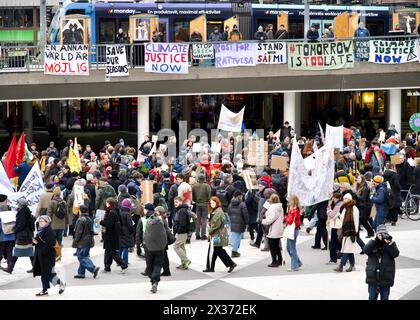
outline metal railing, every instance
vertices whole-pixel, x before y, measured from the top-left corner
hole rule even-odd
[[[43,71],[43,65],[41,62],[41,51],[40,47],[34,46],[0,46],[0,73],[26,72],[37,71]],[[130,68],[144,68],[144,43],[138,44],[123,44],[126,48],[127,63]],[[90,70],[95,70],[104,69],[106,65],[106,44],[89,45],[90,65]],[[342,38],[336,39],[330,38],[317,40],[317,42],[324,42],[350,40],[356,43],[361,41],[376,40],[385,40],[402,41],[420,39],[420,35],[399,35],[397,36],[382,36],[359,38]],[[304,42],[304,39],[283,39],[281,40],[267,40],[262,42]],[[239,41],[246,43],[259,43],[262,41],[249,40],[247,41]],[[189,64],[192,65],[192,54],[190,47],[189,60]],[[213,67],[211,63],[201,64],[199,66]],[[194,42],[183,42],[183,44],[194,44]],[[210,42],[214,44],[227,42]],[[353,49],[356,50],[356,44]]]

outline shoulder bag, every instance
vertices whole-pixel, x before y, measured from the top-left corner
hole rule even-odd
[[[295,213],[294,218],[292,224],[286,226],[283,233],[283,237],[284,237],[291,240],[295,240],[294,231],[295,233],[295,219],[296,215]]]

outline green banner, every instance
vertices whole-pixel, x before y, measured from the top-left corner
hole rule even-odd
[[[296,43],[288,43],[287,49],[288,51],[288,68],[292,70],[327,70],[347,68],[353,68],[354,64],[354,58],[353,41],[335,41],[333,42],[328,42],[306,43],[302,42]]]

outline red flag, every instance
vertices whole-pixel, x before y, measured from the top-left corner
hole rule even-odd
[[[19,176],[15,173],[14,169],[14,166],[16,162],[16,158],[17,154],[16,153],[16,134],[14,134],[13,138],[7,152],[7,155],[3,162],[4,167],[8,177],[9,179]]]
[[[23,131],[17,144],[16,151],[16,165],[18,165],[22,163],[25,155],[25,135]]]

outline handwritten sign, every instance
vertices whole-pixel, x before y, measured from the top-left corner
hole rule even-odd
[[[215,54],[215,66],[218,68],[232,67],[245,66],[256,66],[256,43],[241,43],[235,42],[233,43],[224,43],[214,44]]]
[[[368,42],[370,46],[369,61],[370,62],[381,64],[396,64],[414,62],[419,60],[418,54],[416,48],[416,40],[394,41],[372,40]]]
[[[363,61],[363,60],[367,61],[369,58],[369,54],[370,50],[369,45],[369,41],[357,40],[355,42],[355,59],[358,61]]]
[[[145,72],[162,73],[188,73],[188,44],[172,43],[146,43],[145,46]]]
[[[262,42],[257,44],[257,64],[283,64],[287,63],[286,48],[286,43],[280,42]]]
[[[125,46],[121,45],[106,45],[106,77],[119,76],[128,76],[129,74],[125,49]]]
[[[353,41],[340,41],[338,42],[316,43],[288,43],[288,67],[292,70],[326,70],[346,68],[353,68],[354,64],[353,45]]]
[[[209,43],[198,43],[196,44],[192,44],[193,59],[214,59],[214,51],[213,44]]]
[[[88,49],[88,45],[48,45],[45,47],[44,60],[44,74],[57,75],[89,75],[89,66]]]

